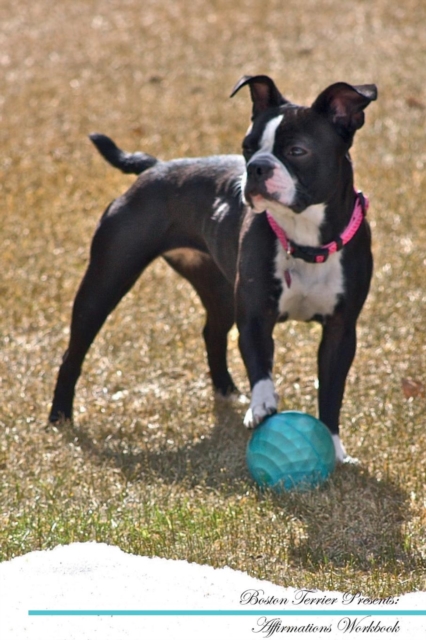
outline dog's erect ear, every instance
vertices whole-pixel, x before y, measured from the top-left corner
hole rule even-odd
[[[270,108],[278,107],[288,102],[280,93],[272,79],[265,75],[259,75],[255,76],[243,76],[234,87],[230,97],[232,97],[243,87],[248,85],[250,89],[253,106],[252,113],[252,120],[262,112]]]
[[[343,82],[339,82],[330,86],[319,95],[312,105],[312,109],[328,118],[335,127],[340,135],[348,142],[351,143],[355,131],[363,126],[364,122],[364,109],[373,101],[377,99],[377,89],[375,85],[363,85],[353,86]]]

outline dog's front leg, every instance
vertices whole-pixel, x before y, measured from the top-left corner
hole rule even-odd
[[[272,315],[265,313],[257,315],[244,313],[237,315],[237,324],[239,331],[239,348],[248,374],[251,390],[251,398],[250,407],[245,415],[244,424],[249,429],[256,427],[265,417],[276,412],[278,399],[272,379],[274,344],[272,333],[275,322]]]
[[[319,404],[319,416],[321,421],[329,427],[332,435],[336,454],[337,462],[353,461],[347,454],[339,436],[339,418],[347,376],[356,352],[356,322],[350,321],[341,314],[336,314],[326,320],[323,326],[323,334],[318,353],[318,368],[319,390],[318,398]]]
[[[239,347],[245,365],[251,388],[251,403],[244,420],[245,427],[252,429],[261,423],[267,416],[276,412],[278,400],[272,379],[274,349],[273,330],[279,315],[278,302],[281,291],[280,283],[274,278],[274,262],[276,250],[276,239],[267,222],[266,217],[253,213],[248,213],[244,223],[240,242],[235,291],[235,301],[236,321],[239,332]]]

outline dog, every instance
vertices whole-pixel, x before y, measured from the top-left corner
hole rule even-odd
[[[243,422],[250,430],[276,411],[278,399],[272,378],[274,348],[273,331],[275,323],[290,319],[319,322],[323,330],[318,352],[318,398],[319,418],[332,432],[337,462],[349,460],[339,434],[339,418],[347,375],[356,352],[356,323],[369,291],[373,265],[370,228],[365,216],[367,204],[362,194],[355,191],[350,152],[355,132],[364,125],[364,109],[377,98],[376,85],[353,86],[339,81],[320,93],[311,106],[299,106],[287,100],[267,75],[245,76],[235,85],[231,97],[247,85],[252,101],[252,120],[243,142],[243,155],[223,155],[162,161],[143,153],[124,153],[109,137],[93,133],[91,140],[109,163],[126,173],[140,174],[131,187],[106,208],[92,240],[89,264],[74,301],[69,344],[60,367],[49,418],[52,423],[71,418],[75,388],[86,353],[105,320],[149,264],[159,256],[192,284],[206,309],[206,320],[203,333],[213,387],[222,397],[238,392],[227,367],[227,334],[236,321],[239,333],[239,347],[250,383],[251,401]]]

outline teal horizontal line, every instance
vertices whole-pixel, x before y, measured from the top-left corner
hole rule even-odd
[[[426,616],[426,610],[331,610],[257,610],[253,609],[241,610],[124,610],[63,610],[48,609],[44,610],[28,610],[28,616],[159,616],[253,616],[341,616]]]

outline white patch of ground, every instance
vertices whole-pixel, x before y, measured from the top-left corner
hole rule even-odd
[[[5,640],[135,640],[175,638],[190,640],[244,640],[252,638],[337,638],[366,636],[407,639],[413,634],[426,630],[426,615],[418,615],[422,610],[426,613],[426,593],[406,594],[392,604],[360,602],[358,594],[353,601],[338,592],[307,592],[302,589],[284,588],[226,567],[219,569],[187,562],[135,556],[103,543],[87,542],[60,546],[48,551],[36,551],[0,564],[0,639]],[[37,610],[110,611],[174,611],[179,613],[167,615],[29,615],[29,611]],[[356,631],[357,624],[366,627],[372,624],[380,625],[376,630]],[[183,611],[204,610],[205,615],[182,615]],[[242,604],[242,595],[246,591],[246,599],[251,598],[252,604]],[[254,603],[259,597],[276,600]],[[403,615],[404,610],[416,611],[417,615]],[[307,597],[318,599],[314,604],[307,604]],[[329,631],[320,632],[316,627],[327,627]],[[325,609],[329,612],[325,615],[317,614]],[[233,615],[224,615],[223,611],[232,611]],[[293,611],[295,615],[278,613]],[[392,615],[385,615],[384,611],[392,611]],[[250,611],[255,615],[241,615]],[[380,626],[389,629],[380,632]],[[206,615],[213,610],[216,615]]]

